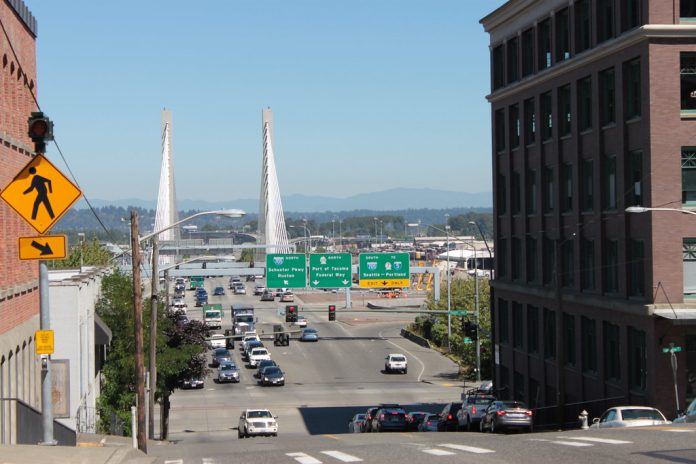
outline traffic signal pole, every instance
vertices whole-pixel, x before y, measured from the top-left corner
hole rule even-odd
[[[135,376],[137,419],[137,439],[138,449],[147,454],[146,426],[145,413],[145,401],[143,335],[143,319],[142,296],[140,281],[140,263],[141,259],[139,241],[138,216],[135,211],[131,211],[131,245],[132,261],[134,326],[135,348]]]
[[[54,439],[53,416],[52,385],[50,355],[43,355],[41,359],[42,363],[42,414],[43,440],[40,445],[55,446],[58,442]],[[40,326],[42,330],[50,330],[49,298],[49,286],[48,271],[45,259],[39,262],[39,276],[40,312]]]

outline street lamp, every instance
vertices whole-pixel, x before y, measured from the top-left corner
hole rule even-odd
[[[445,225],[445,230],[440,229],[437,227],[431,225],[431,227],[446,234],[447,240],[447,278],[446,282],[447,288],[447,307],[448,315],[447,313],[448,321],[448,352],[451,352],[451,337],[452,333],[451,326],[451,286],[450,263],[450,239],[449,241],[450,233],[450,229],[449,225]]]
[[[476,325],[476,361],[477,381],[481,382],[480,363],[480,342],[479,338],[480,332],[480,316],[479,293],[478,273],[477,256],[477,251],[473,239],[471,245],[473,250],[474,256],[474,269],[475,291],[475,303]]]
[[[376,244],[377,240],[377,224],[378,218],[376,217],[374,217],[375,229],[375,239],[374,243]]]
[[[480,234],[488,252],[490,261],[491,269],[491,279],[494,279],[494,269],[493,258],[491,250],[489,246],[481,228],[478,222],[474,221],[467,222],[471,225],[475,225],[477,228]]]

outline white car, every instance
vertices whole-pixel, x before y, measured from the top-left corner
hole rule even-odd
[[[213,334],[209,340],[209,343],[212,349],[219,348],[225,348],[226,346],[226,339],[224,335],[220,334]]]
[[[642,426],[664,425],[670,423],[659,410],[651,407],[639,406],[624,406],[611,408],[604,412],[602,416],[594,419],[591,428],[637,427]]]
[[[405,355],[398,353],[388,354],[385,360],[385,372],[388,373],[396,371],[399,371],[406,375],[407,371],[407,359]]]
[[[262,347],[253,348],[249,354],[249,364],[252,368],[257,367],[259,362],[262,360],[270,360],[271,356],[267,349]]]
[[[306,318],[302,315],[298,315],[297,321],[294,323],[299,327],[307,327],[308,322],[307,322]]]
[[[260,341],[260,339],[258,335],[254,332],[246,332],[242,340],[242,346],[241,351],[244,352],[246,351],[246,344],[250,341],[254,340],[255,341]]]
[[[273,416],[268,409],[246,409],[240,416],[238,426],[238,438],[244,438],[257,435],[273,436],[277,436],[278,430],[277,416]]]

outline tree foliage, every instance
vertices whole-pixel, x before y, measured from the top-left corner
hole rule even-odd
[[[89,241],[84,240],[69,248],[66,258],[62,260],[52,260],[49,267],[57,269],[79,268],[81,264],[85,266],[90,266],[109,265],[114,256],[108,250],[102,247],[96,236]]]

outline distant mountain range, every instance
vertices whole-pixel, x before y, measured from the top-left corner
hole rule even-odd
[[[385,211],[430,208],[435,209],[460,208],[492,208],[492,192],[467,193],[423,188],[397,188],[378,192],[358,194],[344,198],[339,198],[320,196],[312,196],[296,194],[282,197],[284,212],[308,212],[368,210]],[[177,199],[178,210],[208,210],[226,208],[239,208],[251,213],[258,213],[259,199],[243,199],[215,202],[200,200]],[[131,198],[111,201],[99,199],[89,199],[93,207],[113,206],[120,207],[139,207],[147,209],[156,209],[156,201]],[[86,202],[82,199],[74,206],[79,209],[87,208]]]

